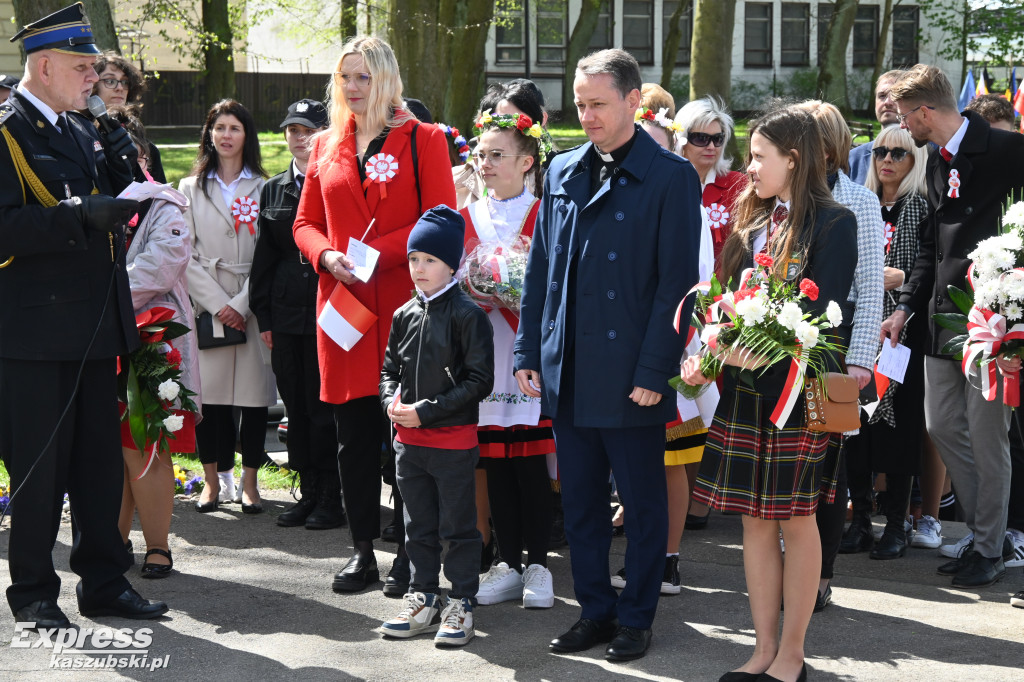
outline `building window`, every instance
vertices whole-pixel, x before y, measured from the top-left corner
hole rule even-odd
[[[809,23],[810,8],[808,3],[782,3],[781,46],[781,65],[786,66],[809,66]]]
[[[591,51],[613,48],[613,31],[612,0],[602,0],[594,33],[588,46]]]
[[[768,3],[760,3],[746,2],[745,10],[744,66],[749,67],[772,67],[772,5]]]
[[[548,64],[564,64],[566,47],[567,0],[537,0],[537,62]]]
[[[690,65],[690,47],[692,39],[693,21],[693,6],[691,2],[689,8],[684,12],[679,24],[680,30],[680,41],[676,56],[675,64],[679,66]],[[667,37],[670,27],[670,20],[680,3],[675,0],[664,0],[663,5],[663,36]]]
[[[853,51],[853,66],[871,67],[875,65],[878,42],[879,22],[879,6],[859,6],[857,10],[852,33]]]
[[[636,0],[624,0],[623,5],[623,49],[632,54],[639,64],[644,65],[653,64],[653,27],[654,5],[653,0],[640,1]]]
[[[504,9],[495,14],[495,22],[496,62],[500,64],[525,64],[525,15],[521,6],[516,9]]]
[[[909,67],[918,63],[917,38],[919,26],[919,12],[917,7],[901,7],[894,10],[892,22],[892,68]]]

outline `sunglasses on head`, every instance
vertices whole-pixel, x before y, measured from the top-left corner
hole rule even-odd
[[[906,149],[899,147],[890,148],[882,146],[872,148],[872,153],[875,159],[880,161],[885,159],[887,155],[891,154],[892,160],[895,163],[902,161],[910,152]]]
[[[695,132],[687,135],[687,142],[695,146],[703,148],[713,143],[715,147],[719,147],[723,146],[725,139],[724,133],[719,133],[713,135],[701,132]]]

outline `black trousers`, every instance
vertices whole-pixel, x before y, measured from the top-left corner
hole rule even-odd
[[[487,473],[487,484],[492,520],[502,556],[512,568],[518,570],[524,545],[527,552],[527,565],[538,564],[545,567],[550,533],[553,517],[553,497],[547,468],[546,457],[540,456],[502,458],[480,458]]]
[[[69,568],[80,576],[79,605],[88,607],[111,600],[130,586],[122,574],[131,566],[118,530],[123,474],[116,389],[115,358],[85,361],[78,390],[73,389],[80,362],[41,362],[0,359],[0,445],[16,496],[13,502],[8,561],[12,582],[6,596],[13,612],[37,600],[58,598],[61,583],[51,560],[59,526],[65,491],[71,501],[73,542]],[[55,435],[54,430],[65,407],[71,405]],[[28,474],[38,456],[38,465]]]
[[[1011,473],[1011,482],[1007,523],[1007,527],[1024,532],[1024,432],[1021,428],[1023,421],[1019,410],[1015,410],[1011,416],[1010,439]]]
[[[333,407],[337,431],[338,450],[337,454],[344,504],[353,542],[372,541],[380,537],[381,458],[386,426],[385,418],[378,399],[375,395],[355,399]]]
[[[333,406],[320,400],[320,376],[315,335],[300,335],[275,332],[273,334],[272,366],[276,377],[277,387],[288,413],[288,438],[289,468],[302,474],[306,471],[315,471],[321,476],[338,477],[338,445]]]
[[[833,435],[829,442],[826,457],[825,471],[837,470],[837,484],[834,502],[830,504],[823,499],[819,500],[816,517],[821,545],[822,564],[820,578],[832,580],[834,572],[834,563],[843,534],[848,500],[848,488],[845,444],[840,435]]]
[[[241,417],[240,427],[235,417],[235,406],[204,404],[202,410],[203,418],[196,427],[196,437],[200,460],[203,464],[216,463],[218,472],[233,470],[235,461],[235,446],[240,439],[243,466],[257,468],[264,464],[266,455],[265,442],[268,413],[268,407],[240,407]]]

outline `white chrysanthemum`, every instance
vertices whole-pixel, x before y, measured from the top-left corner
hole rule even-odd
[[[1013,269],[1016,264],[1016,254],[1003,248],[999,248],[994,251],[993,257],[995,267],[1002,271]]]
[[[1005,305],[1002,310],[1003,313],[1006,318],[1011,321],[1020,320],[1022,316],[1022,310],[1020,305],[1014,301]]]
[[[792,301],[786,301],[782,306],[777,318],[778,322],[789,329],[794,330],[802,319],[803,313],[798,304]]]
[[[1014,204],[1009,207],[1003,217],[1003,225],[1007,226],[1011,225],[1019,227],[1024,227],[1024,201],[1021,201]]]
[[[751,296],[737,302],[735,306],[737,315],[741,318],[744,324],[751,326],[761,324],[764,320],[767,310],[764,301],[761,296]]]
[[[975,303],[978,307],[990,309],[999,298],[1000,289],[999,280],[989,280],[977,282],[975,290]]]
[[[837,327],[842,323],[843,319],[842,310],[838,303],[834,301],[829,301],[826,311],[826,315],[830,325],[833,327]]]
[[[173,401],[178,397],[179,391],[179,385],[173,380],[169,379],[159,384],[157,392],[159,399],[166,401]]]
[[[1014,301],[1019,302],[1024,301],[1024,276],[1019,276],[1020,273],[1015,271],[1000,280],[1000,286],[1002,294],[1001,299],[1008,302]]]
[[[805,349],[810,349],[815,347],[817,343],[819,334],[819,329],[808,322],[804,321],[797,325],[795,332],[798,339]]]
[[[164,428],[169,432],[173,433],[182,429],[184,420],[183,416],[179,415],[171,415],[166,418],[163,421]]]
[[[1011,230],[1011,231],[997,237],[1000,247],[1004,249],[1016,252],[1021,251],[1024,247],[1024,243],[1018,230]]]

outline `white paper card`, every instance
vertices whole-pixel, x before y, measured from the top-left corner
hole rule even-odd
[[[140,202],[155,197],[159,196],[166,190],[173,189],[172,184],[159,184],[152,182],[148,182],[142,183],[134,181],[119,194],[117,198],[135,200]]]
[[[878,372],[886,376],[892,380],[902,384],[904,382],[905,374],[911,355],[911,350],[907,347],[898,343],[894,349],[889,342],[884,342],[878,362],[877,366]]]
[[[353,261],[355,266],[352,272],[360,281],[367,282],[372,274],[379,256],[379,251],[350,236],[346,256]]]

